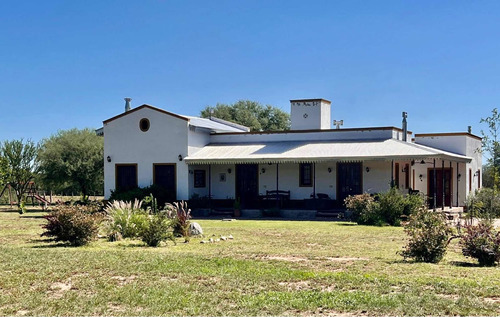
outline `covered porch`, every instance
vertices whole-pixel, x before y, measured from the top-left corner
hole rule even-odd
[[[470,158],[402,141],[389,139],[365,141],[330,141],[310,143],[304,142],[271,142],[255,144],[211,144],[185,159],[189,166],[189,190],[191,199],[199,199],[208,209],[221,210],[234,208],[234,202],[238,201],[241,209],[266,211],[287,210],[310,210],[320,213],[336,213],[344,208],[344,200],[347,196],[365,193],[375,194],[386,191],[392,186],[397,186],[404,193],[421,193],[428,197],[431,208],[441,208],[461,205],[465,197],[465,185],[460,182]]]

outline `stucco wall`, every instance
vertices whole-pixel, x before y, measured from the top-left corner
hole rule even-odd
[[[104,161],[105,195],[107,199],[115,186],[115,164],[123,164],[134,163],[138,165],[138,186],[143,187],[151,185],[153,181],[153,163],[176,163],[177,199],[188,199],[188,166],[177,158],[179,154],[183,157],[187,156],[188,128],[187,121],[147,108],[143,108],[104,124],[105,151],[104,158],[110,155],[112,162]],[[139,122],[143,117],[150,120],[150,129],[146,132],[140,131]]]

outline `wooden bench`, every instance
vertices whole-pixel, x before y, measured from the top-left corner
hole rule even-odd
[[[270,201],[268,202],[277,201],[278,203],[280,208],[284,206],[283,205],[284,201],[290,201],[290,191],[278,190],[266,190],[266,194],[265,196],[261,196],[262,201]]]

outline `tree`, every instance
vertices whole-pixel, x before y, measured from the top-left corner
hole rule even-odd
[[[81,194],[83,199],[87,199],[90,191],[103,188],[103,159],[104,147],[103,138],[96,135],[93,129],[72,129],[70,130],[60,131],[47,139],[43,140],[39,153],[42,179],[44,183],[51,189],[78,188]]]
[[[489,174],[486,179],[491,179],[492,187],[495,193],[498,188],[500,181],[499,177],[500,157],[500,114],[496,108],[494,108],[490,117],[480,119],[480,123],[486,123],[488,126],[488,134],[481,130],[482,138],[482,147],[481,151],[489,153],[487,168]]]
[[[215,107],[208,106],[201,111],[201,117],[208,118],[212,116],[225,120],[237,123],[248,127],[253,131],[267,131],[290,130],[290,115],[280,109],[270,105],[264,106],[257,102],[246,100],[241,100],[233,104],[222,104],[218,103]]]
[[[7,161],[1,154],[1,149],[0,151],[0,190],[4,188],[3,187],[7,182],[7,171],[8,166]]]
[[[24,202],[23,198],[31,182],[36,176],[39,168],[38,153],[39,146],[29,139],[25,142],[21,138],[20,140],[5,141],[2,145],[0,152],[6,162],[7,171],[6,176],[6,182],[9,183],[14,190],[17,197],[19,209],[22,211],[22,206]]]

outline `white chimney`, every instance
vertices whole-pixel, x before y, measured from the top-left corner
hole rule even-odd
[[[132,99],[133,98],[128,98],[128,97],[123,99],[126,101],[125,106],[125,112],[130,111],[131,107],[130,103]]]
[[[321,99],[302,99],[298,100],[290,100],[291,104],[291,130],[320,130],[331,129],[331,103],[329,100]]]

